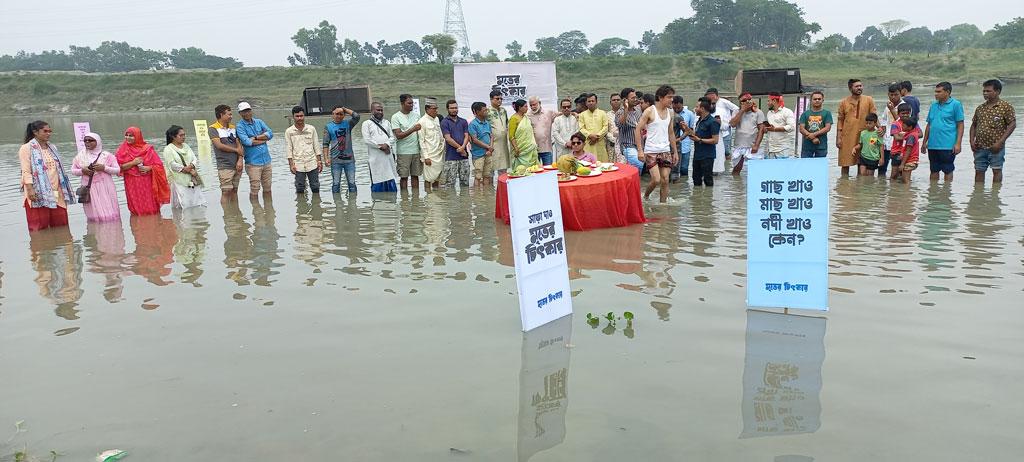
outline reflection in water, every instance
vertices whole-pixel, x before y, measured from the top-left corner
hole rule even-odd
[[[210,226],[206,216],[206,207],[193,207],[186,209],[173,209],[174,220],[177,226],[178,240],[173,251],[176,261],[184,266],[185,270],[181,277],[181,283],[191,284],[195,287],[201,287],[199,279],[203,273],[202,267],[206,256],[206,234]]]
[[[597,270],[612,271],[624,274],[642,273],[644,225],[634,225],[628,227],[592,230],[584,232],[566,231],[565,236],[567,256],[571,279],[585,278],[585,270]],[[503,224],[496,226],[498,262],[509,267],[514,267],[514,260],[510,227]],[[641,291],[639,287],[624,284],[619,286],[632,290]]]
[[[159,215],[150,215],[146,216],[130,216],[130,228],[135,241],[135,249],[129,261],[131,271],[135,274],[141,276],[153,285],[160,286],[168,285],[172,282],[164,279],[172,274],[172,265],[174,261],[174,249],[178,239],[177,229],[173,220],[165,218]]]
[[[113,303],[123,300],[123,280],[127,273],[126,265],[125,240],[123,225],[121,221],[114,222],[88,223],[86,235],[82,238],[87,254],[86,259],[90,272],[102,275],[104,279],[104,285],[103,296],[106,301]]]
[[[317,272],[326,263],[323,259],[324,253],[323,246],[325,242],[326,226],[324,218],[324,212],[319,194],[308,198],[304,195],[296,195],[296,227],[293,241],[295,258],[308,264]]]
[[[747,318],[745,366],[743,376],[743,398],[741,406],[744,425],[740,438],[787,435],[816,432],[820,426],[820,393],[822,386],[821,369],[825,356],[824,340],[827,319],[754,310],[747,310]]]
[[[222,202],[223,213],[224,233],[226,237],[223,244],[225,258],[223,262],[227,270],[226,279],[234,281],[239,286],[249,285],[246,263],[248,258],[252,253],[251,229],[249,223],[243,218],[238,201]]]
[[[1011,224],[1003,219],[1002,203],[999,196],[1001,185],[997,184],[988,189],[982,184],[976,184],[964,210],[967,234],[962,238],[958,239],[963,248],[964,260],[971,274],[966,275],[972,279],[997,279],[1002,277],[994,273],[992,266],[1005,264],[997,258],[1003,255],[1005,245],[999,236],[1011,228]],[[989,288],[991,284],[967,282],[971,285]]]
[[[570,345],[573,316],[570,314],[523,334],[522,349],[522,364],[519,379],[519,400],[517,452],[519,462],[526,462],[536,453],[556,446],[564,441],[566,433],[565,420],[568,403],[568,377],[570,362]]]
[[[245,220],[239,207],[237,201],[224,204],[224,230],[228,238],[224,241],[225,265],[228,271],[227,278],[240,286],[253,284],[267,288],[277,281],[273,277],[279,274],[278,268],[284,265],[278,261],[282,258],[279,243],[281,237],[276,228],[276,213],[271,199],[266,199],[263,205],[257,200],[252,200],[253,222],[252,226]]]
[[[918,246],[923,249],[921,262],[925,272],[936,272],[943,268],[950,269],[954,267],[955,260],[951,254],[945,258],[939,258],[938,254],[948,254],[956,250],[951,244],[950,236],[955,233],[957,226],[954,207],[951,197],[950,182],[938,183],[932,182],[929,186],[927,193],[927,198],[924,211],[919,215],[920,226]],[[944,276],[944,278],[952,278],[952,276]]]
[[[35,281],[38,285],[40,295],[55,305],[57,315],[68,320],[78,319],[76,307],[83,293],[82,286],[83,255],[80,245],[73,240],[68,226],[31,232],[30,238],[31,264],[36,273]]]

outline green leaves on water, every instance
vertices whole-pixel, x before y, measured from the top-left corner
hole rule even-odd
[[[633,327],[634,314],[629,311],[624,311],[621,317],[616,315],[615,312],[608,312],[602,317],[596,316],[592,313],[586,313],[586,322],[592,329],[596,329],[600,326],[602,318],[607,322],[605,327],[601,330],[603,334],[610,335],[614,334],[617,329],[617,321],[625,319],[626,325],[623,334],[630,339],[634,338],[635,334]]]

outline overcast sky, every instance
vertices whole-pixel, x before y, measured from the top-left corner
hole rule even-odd
[[[339,39],[353,38],[363,42],[414,40],[442,30],[445,0],[317,0],[310,2],[287,0],[177,0],[170,2],[127,0],[88,1],[76,0],[50,0],[41,5],[28,1],[3,0],[0,17],[0,54],[12,54],[20,50],[35,52],[52,49],[66,49],[70,45],[95,46],[106,40],[127,41],[133,45],[162,50],[196,45],[211,54],[236,57],[249,66],[287,65],[285,58],[297,50],[289,39],[300,27],[313,27],[324,18],[339,27]],[[496,1],[462,0],[472,49],[484,52],[491,48],[505,57],[504,45],[516,39],[530,50],[535,39],[574,29],[585,31],[592,44],[604,38],[617,36],[636,42],[646,29],[660,31],[675,18],[693,15],[687,0],[646,0],[628,4],[618,0],[518,0],[524,7],[518,11],[499,7]],[[1020,0],[977,0],[959,8],[931,0],[861,0],[849,6],[843,2],[797,0],[809,21],[819,22],[824,30],[815,39],[838,31],[852,40],[868,25],[899,17],[911,21],[912,27],[924,25],[934,30],[965,22],[975,24],[984,31],[1021,13]],[[580,12],[581,4],[604,6]],[[630,26],[624,26],[621,18],[633,18]]]

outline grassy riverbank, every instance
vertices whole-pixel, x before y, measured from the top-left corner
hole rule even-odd
[[[296,103],[303,87],[338,85],[369,84],[375,98],[395,99],[402,92],[442,98],[452,95],[452,65],[426,64],[377,66],[357,65],[332,68],[248,68],[220,71],[165,71],[121,74],[39,73],[0,73],[0,114],[28,114],[208,109],[220,103],[233,103],[243,98],[263,107],[288,107]],[[979,82],[991,77],[1024,77],[1024,49],[998,50],[961,50],[942,55],[898,54],[893,65],[883,53],[789,54],[771,52],[695,53],[670,56],[640,56],[596,58],[558,63],[559,90],[562,95],[573,95],[585,91],[608,93],[627,85],[645,89],[667,82],[689,96],[710,85],[720,86],[724,91],[733,89],[732,80],[738,69],[801,67],[805,87],[844,87],[847,78],[857,76],[871,86],[905,78],[924,85],[945,80],[953,82]],[[709,65],[704,57],[725,58],[726,64]]]

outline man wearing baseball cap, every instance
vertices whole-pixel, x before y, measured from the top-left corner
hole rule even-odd
[[[236,126],[236,134],[244,149],[245,170],[249,178],[250,188],[250,199],[257,199],[262,186],[264,196],[268,198],[271,194],[271,158],[267,144],[273,137],[273,133],[267,124],[263,121],[254,117],[252,106],[246,102],[239,102],[237,109],[242,118]]]

